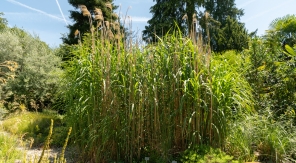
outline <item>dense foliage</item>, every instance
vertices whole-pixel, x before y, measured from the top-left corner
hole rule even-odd
[[[186,29],[185,22],[182,18],[185,13],[184,8],[183,10],[184,3],[183,1],[175,0],[158,0],[156,4],[155,5],[151,7],[150,11],[153,15],[153,16],[148,22],[149,26],[145,26],[145,30],[143,32],[143,39],[147,42],[156,42],[158,41],[157,37],[162,37],[164,36],[170,31],[171,34],[176,29],[172,29],[172,27],[178,26],[182,32],[186,32],[185,29]]]
[[[296,50],[288,46],[284,49],[280,46],[269,48],[269,39],[254,37],[250,42],[249,47],[241,53],[230,51],[217,55],[211,53],[188,38],[184,38],[178,31],[158,39],[157,43],[143,47],[132,46],[127,49],[121,42],[115,43],[106,39],[97,40],[94,45],[90,35],[85,38],[85,42],[72,50],[76,60],[71,61],[66,69],[65,80],[66,85],[62,92],[66,100],[66,107],[69,123],[73,128],[76,142],[82,150],[84,161],[96,162],[97,160],[130,162],[143,160],[144,156],[151,156],[151,161],[160,162],[166,162],[183,158],[201,161],[211,158],[222,160],[236,159],[242,161],[268,160],[273,161],[294,159],[295,148],[293,147],[295,108],[293,101],[295,101],[294,60]],[[197,158],[198,153],[194,153],[196,145],[202,145],[223,149],[228,154],[218,153],[210,153]],[[220,31],[227,30],[231,27],[244,29],[236,22],[232,25],[233,21],[229,16],[226,20],[227,26]],[[190,154],[182,153],[186,148]],[[100,144],[95,146],[91,144]]]
[[[19,28],[7,28],[5,19],[0,18],[0,108],[37,110],[47,107],[58,97],[61,105],[56,105],[61,110],[65,110],[66,116],[65,121],[73,130],[72,142],[78,147],[81,162],[154,162],[162,163],[175,161],[182,162],[245,162],[249,161],[274,162],[296,162],[295,130],[296,75],[295,15],[289,15],[276,19],[271,23],[270,28],[263,37],[249,37],[242,23],[238,21],[243,12],[236,8],[233,0],[221,1],[186,0],[182,1],[170,1],[159,0],[151,9],[155,14],[149,23],[156,24],[158,19],[168,23],[159,25],[157,36],[148,32],[146,36],[155,39],[152,44],[142,46],[120,33],[119,20],[117,25],[99,19],[99,10],[88,10],[86,6],[80,5],[81,12],[75,13],[85,17],[84,25],[86,33],[77,37],[78,45],[63,45],[54,51],[43,42]],[[25,123],[17,118],[7,118],[3,126],[9,132],[19,131],[26,132],[30,136],[36,136],[38,141],[38,134],[44,139],[49,117],[38,114],[25,117],[26,113],[21,115]],[[68,142],[67,128],[62,124],[58,130],[53,130],[51,125],[49,134],[59,141],[67,137]],[[189,33],[198,29],[186,27],[185,23],[197,23],[198,16],[202,28],[196,41]],[[70,54],[72,58],[63,63],[63,72],[60,68],[60,57]],[[6,154],[9,147],[2,145],[4,141],[0,134],[0,144]],[[197,6],[203,6],[208,12],[195,12]],[[114,9],[111,3],[102,3],[107,10]],[[169,6],[165,12],[159,13],[159,10]],[[210,44],[217,53],[211,53]],[[50,144],[50,135],[44,144]],[[100,28],[93,28],[100,21]],[[173,19],[181,20],[173,25]],[[168,18],[165,14],[176,15]],[[61,146],[61,141],[53,143]],[[86,5],[94,6],[93,1]],[[182,5],[178,9],[175,5]],[[152,30],[151,26],[145,29]],[[159,32],[161,28],[166,31]]]
[[[5,103],[6,107],[12,110],[16,109],[20,107],[24,109],[35,109],[33,110],[41,109],[48,106],[53,102],[58,85],[58,79],[61,71],[59,67],[60,62],[60,58],[55,55],[53,50],[51,49],[37,37],[32,36],[26,32],[16,27],[12,28],[7,28],[0,32],[0,62],[14,61],[17,65],[17,69],[14,76],[1,85],[1,101]]]
[[[294,15],[286,15],[286,16],[279,18],[276,19],[271,22],[269,30],[267,30],[267,33],[265,37],[268,42],[271,48],[273,46],[275,47],[279,47],[277,46],[282,45],[284,48],[284,45],[288,45],[292,47],[296,44],[296,16]]]
[[[220,1],[216,1],[212,0],[208,1],[196,0],[168,1],[164,0],[158,0],[155,5],[151,7],[150,11],[153,15],[152,19],[148,20],[148,24],[143,32],[143,37],[146,42],[154,42],[158,41],[157,37],[162,37],[168,33],[173,33],[174,29],[171,28],[178,25],[183,34],[192,38],[196,38],[199,31],[204,38],[203,42],[209,42],[213,51],[218,52],[224,52],[227,50],[235,50],[240,51],[248,47],[248,34],[243,23],[239,22],[240,16],[243,16],[243,10],[236,8],[234,0]],[[201,11],[202,8],[206,11]]]
[[[280,40],[290,39],[291,37],[284,35],[279,35],[275,37],[271,37],[269,30],[263,38],[254,38],[250,43],[249,49],[244,51],[243,55],[245,55],[250,58],[251,64],[251,68],[248,75],[248,78],[251,84],[255,91],[256,96],[258,103],[258,110],[269,108],[274,111],[278,114],[283,114],[287,110],[295,110],[296,106],[295,105],[295,90],[296,92],[295,81],[295,48],[296,47],[292,48],[288,45],[281,44]],[[279,20],[281,24],[288,24],[292,22],[290,18],[286,21],[283,21],[283,19],[276,19],[272,24],[277,24],[276,22]],[[286,29],[278,30],[278,34],[283,32]],[[294,21],[296,20],[294,17]]]
[[[77,59],[70,62],[65,78],[67,86],[63,89],[70,126],[72,126],[76,142],[82,150],[83,157],[89,161],[94,162],[111,159],[122,160],[126,162],[139,161],[143,155],[148,155],[154,153],[165,162],[169,161],[177,154],[192,144],[206,144],[222,148],[230,129],[229,125],[234,118],[242,113],[249,113],[253,112],[252,90],[242,74],[236,69],[231,67],[227,59],[214,58],[201,51],[188,39],[184,39],[179,32],[173,36],[168,36],[160,40],[158,45],[146,47],[142,52],[139,46],[127,51],[122,44],[114,44],[104,39],[97,41],[94,49],[88,46],[92,39],[86,41],[74,51]],[[241,64],[236,62],[232,64]]]

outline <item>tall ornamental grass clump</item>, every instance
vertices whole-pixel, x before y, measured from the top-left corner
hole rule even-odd
[[[105,39],[102,31],[102,38],[95,41],[91,38],[85,38],[83,43],[77,46],[72,52],[75,59],[68,62],[64,79],[65,87],[62,92],[65,99],[67,116],[69,123],[73,128],[73,138],[81,150],[81,160],[95,162],[122,161],[126,162],[139,161],[145,157],[151,157],[155,153],[158,161],[167,162],[178,156],[180,152],[195,145],[210,145],[216,147],[222,147],[229,130],[229,123],[242,112],[250,112],[252,108],[251,88],[236,67],[232,67],[229,60],[211,56],[211,53],[200,46],[195,45],[189,38],[185,38],[178,32],[160,39],[158,43],[142,47],[137,47],[128,42],[122,42],[122,39]]]
[[[296,151],[295,144],[295,136],[296,131],[294,119],[295,119],[295,112],[292,110],[287,111],[282,115],[275,120],[275,112],[274,112],[267,108],[267,109],[259,114],[250,115],[246,115],[239,119],[231,125],[232,127],[231,133],[227,139],[226,151],[230,154],[241,160],[245,161],[280,162],[295,162],[295,155]]]

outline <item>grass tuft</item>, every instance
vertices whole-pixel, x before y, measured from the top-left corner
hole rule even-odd
[[[224,60],[214,56],[201,46],[197,46],[190,38],[185,38],[178,31],[173,34],[159,39],[158,43],[141,48],[134,45],[130,42],[124,42],[107,39],[99,39],[94,43],[93,37],[86,36],[82,45],[77,46],[72,52],[76,57],[69,64],[64,77],[65,87],[62,94],[66,101],[67,121],[73,128],[74,139],[81,150],[83,161],[93,162],[113,160],[126,162],[139,161],[145,156],[157,153],[159,158],[167,162],[192,145],[198,145],[205,144],[216,147],[222,147],[230,130],[230,125],[233,119],[242,113],[249,113],[253,111],[252,90],[241,72],[229,64],[233,60]],[[235,55],[229,55],[230,59]],[[241,61],[241,58],[236,58]]]

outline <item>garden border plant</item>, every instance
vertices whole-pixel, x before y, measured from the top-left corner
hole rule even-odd
[[[235,119],[242,112],[253,112],[252,89],[242,75],[235,69],[228,65],[226,61],[211,56],[211,52],[201,45],[195,45],[190,38],[184,38],[179,31],[175,31],[173,35],[168,35],[159,39],[159,43],[140,48],[129,42],[124,42],[120,39],[105,37],[104,29],[109,30],[107,26],[103,26],[100,39],[93,40],[94,34],[84,36],[84,42],[76,47],[72,52],[75,57],[68,64],[64,78],[65,87],[62,92],[66,104],[67,120],[73,128],[74,140],[81,151],[83,161],[98,162],[106,162],[111,160],[128,162],[139,161],[145,156],[155,153],[165,161],[171,160],[186,149],[199,144],[204,144],[222,148],[229,131],[231,119]]]

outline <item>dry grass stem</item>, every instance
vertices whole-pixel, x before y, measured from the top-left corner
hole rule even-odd
[[[109,21],[105,21],[105,25],[108,30],[110,28],[110,24]]]

